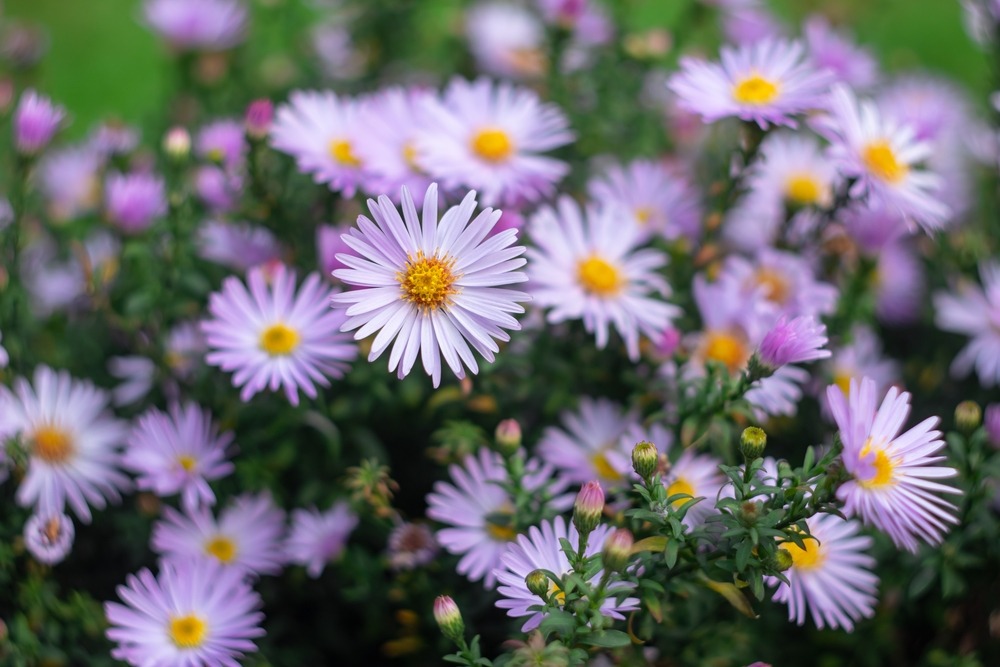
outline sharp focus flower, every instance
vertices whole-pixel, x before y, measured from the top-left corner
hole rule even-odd
[[[50,515],[44,515],[36,513],[29,518],[24,527],[24,539],[26,548],[37,561],[49,565],[54,565],[64,560],[72,548],[75,534],[74,524],[70,518],[64,514],[58,513]]]
[[[776,324],[764,337],[758,350],[762,362],[768,367],[776,369],[782,366],[831,357],[831,351],[822,348],[827,344],[826,326],[811,316],[802,316],[789,320],[783,314]]]
[[[144,17],[149,26],[160,35],[174,48],[181,51],[224,51],[237,45],[245,39],[249,17],[247,8],[241,0],[146,0],[144,7]]]
[[[120,448],[125,436],[125,426],[107,413],[108,395],[88,382],[74,380],[66,372],[57,372],[44,365],[35,369],[33,384],[22,378],[14,380],[13,391],[0,385],[0,437],[19,437],[29,453],[28,470],[18,489],[16,499],[22,507],[34,506],[36,513],[45,516],[61,514],[67,503],[82,522],[89,523],[91,518],[90,506],[103,510],[108,500],[119,501],[121,491],[131,489],[130,481],[120,470]]]
[[[848,397],[835,384],[827,388],[828,400],[844,446],[842,457],[846,469],[854,478],[837,488],[837,496],[844,504],[844,514],[857,517],[886,533],[900,547],[916,553],[919,538],[930,544],[940,543],[950,524],[958,523],[955,506],[934,493],[962,493],[957,489],[932,480],[954,477],[958,474],[955,468],[933,465],[944,460],[944,456],[936,455],[945,445],[940,432],[932,429],[939,421],[937,417],[929,418],[904,433],[899,434],[910,411],[910,394],[890,387],[880,407],[876,408],[876,383],[864,377],[860,383],[852,379]]]
[[[133,234],[144,231],[167,212],[167,205],[164,181],[153,174],[138,173],[125,175],[116,173],[108,175],[105,186],[105,206],[109,220],[124,233]]]
[[[801,43],[771,39],[766,39],[738,48],[722,47],[720,63],[711,63],[691,58],[682,58],[680,71],[671,78],[668,84],[685,108],[701,115],[707,123],[730,117],[755,122],[763,128],[773,125],[796,126],[795,116],[822,106],[824,95],[832,79],[830,72],[815,69],[805,58]]]
[[[127,578],[127,585],[118,587],[117,594],[126,603],[105,602],[105,612],[110,626],[106,632],[108,638],[117,644],[111,655],[136,667],[193,667],[197,665],[216,665],[220,667],[239,667],[244,654],[257,651],[253,639],[265,635],[262,627],[261,599],[241,572],[206,560],[192,560],[178,563],[163,562],[156,578],[147,568]]]
[[[533,296],[540,307],[549,309],[547,317],[552,324],[581,318],[587,331],[596,334],[596,346],[601,350],[608,344],[609,328],[613,325],[624,341],[630,360],[638,359],[640,333],[657,341],[680,312],[679,308],[653,296],[667,297],[671,290],[659,273],[668,260],[662,252],[648,248],[639,249],[641,231],[636,223],[623,224],[617,209],[588,207],[584,212],[570,197],[561,197],[557,209],[546,207],[537,212],[529,224],[529,234],[536,247],[529,250],[529,274]]]
[[[154,525],[150,547],[167,561],[212,560],[248,574],[277,574],[286,562],[283,548],[285,512],[275,506],[268,493],[238,496],[230,505],[223,509],[216,520],[207,506],[188,510],[183,514],[172,508],[166,508],[163,519]]]
[[[502,566],[493,572],[500,584],[497,589],[502,597],[496,604],[499,608],[508,610],[507,615],[513,617],[529,617],[522,627],[523,633],[537,628],[545,616],[542,612],[532,611],[530,607],[541,604],[540,598],[529,590],[525,581],[527,575],[537,569],[547,570],[561,577],[571,572],[570,564],[560,545],[560,539],[568,539],[571,544],[576,545],[578,540],[577,531],[560,516],[551,521],[544,521],[538,526],[531,527],[526,535],[519,536],[515,544],[510,545],[501,558]],[[612,580],[605,589],[609,596],[602,601],[600,610],[604,616],[624,621],[623,613],[639,609],[639,599],[632,597],[627,597],[618,602],[615,594],[634,588],[634,584]],[[599,553],[611,529],[608,525],[601,525],[590,536],[585,556],[589,557]],[[553,580],[550,584],[549,600],[559,604],[565,600],[565,594]],[[589,580],[594,586],[604,573],[602,569]]]
[[[28,155],[35,155],[39,153],[49,144],[65,117],[65,109],[52,103],[49,99],[37,93],[33,90],[28,90],[23,93],[17,107],[14,112],[13,123],[15,146],[20,153]]]
[[[349,536],[358,523],[358,518],[345,501],[339,501],[327,512],[319,512],[315,507],[308,510],[298,509],[292,512],[290,529],[284,547],[287,562],[305,566],[309,576],[315,578],[319,577],[326,565],[340,556],[344,549]]]
[[[874,543],[870,537],[857,534],[861,527],[859,523],[828,514],[817,514],[806,520],[811,537],[804,537],[802,547],[789,540],[779,546],[791,556],[792,566],[783,573],[790,580],[787,584],[771,577],[767,583],[778,586],[772,599],[788,604],[789,620],[803,626],[808,612],[817,627],[851,631],[858,619],[871,617],[874,613],[878,578],[871,572],[877,561],[865,552]]]
[[[934,295],[935,317],[936,324],[941,329],[969,336],[972,340],[960,352],[951,365],[952,375],[963,378],[975,369],[981,385],[988,388],[1000,384],[1000,262],[992,261],[981,264],[979,269],[982,287],[964,283],[955,293],[939,292]]]
[[[151,491],[162,497],[180,493],[183,506],[190,511],[201,505],[214,505],[215,495],[207,482],[229,475],[235,467],[227,458],[227,451],[233,440],[232,432],[219,433],[210,413],[194,403],[176,404],[169,406],[169,414],[153,408],[141,416],[130,434],[123,464],[137,475],[137,487],[141,490]]]
[[[309,275],[297,292],[294,272],[280,264],[274,271],[271,282],[262,268],[250,269],[246,285],[234,276],[225,280],[221,291],[211,295],[209,302],[210,319],[202,323],[209,351],[205,361],[233,373],[233,385],[242,387],[241,398],[244,402],[263,389],[275,391],[283,387],[288,400],[295,406],[299,401],[299,389],[312,399],[317,396],[316,385],[329,386],[329,377],[341,377],[356,354],[356,348],[339,330],[345,319],[343,313],[328,309],[332,290],[314,273]]]
[[[521,329],[513,314],[525,312],[518,302],[531,299],[524,293],[502,287],[527,280],[525,274],[517,270],[525,264],[524,247],[515,245],[517,230],[508,230],[486,238],[501,214],[487,207],[470,222],[476,205],[475,192],[468,193],[460,204],[446,211],[439,224],[437,186],[432,183],[423,200],[422,222],[407,189],[402,192],[402,216],[386,195],[368,203],[374,222],[360,215],[357,226],[342,238],[356,254],[343,254],[336,257],[349,268],[336,270],[333,275],[347,284],[363,287],[333,296],[334,306],[346,309],[343,331],[358,330],[354,337],[359,340],[377,332],[368,359],[372,362],[392,345],[389,357],[389,371],[396,370],[400,380],[410,372],[420,352],[424,369],[437,387],[441,381],[441,356],[457,377],[465,378],[465,368],[478,374],[478,365],[469,345],[491,363],[499,347],[494,340],[509,341],[507,330]]]

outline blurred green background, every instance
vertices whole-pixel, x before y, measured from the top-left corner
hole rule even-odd
[[[70,108],[75,119],[69,134],[80,137],[96,120],[109,116],[132,122],[142,122],[147,115],[156,114],[167,98],[172,85],[172,72],[166,49],[140,24],[140,0],[8,0],[3,13],[5,20],[21,19],[42,24],[50,37],[50,51],[33,77],[33,83]],[[958,0],[775,0],[772,4],[792,22],[813,11],[821,11],[837,23],[850,25],[860,41],[873,48],[888,71],[922,68],[949,75],[965,84],[980,99],[985,99],[989,84],[989,67],[984,55],[968,39],[962,26],[960,6]],[[417,8],[422,20],[411,25],[414,40],[426,43],[431,53],[458,24],[458,9],[470,3],[459,0],[372,0],[372,6],[398,4]],[[632,4],[626,14],[632,29],[669,25],[687,5],[700,0],[612,0]],[[257,0],[256,5],[267,5],[266,11],[310,11],[320,14],[307,0]],[[281,29],[271,21],[255,23],[251,39],[275,43],[274,31]]]

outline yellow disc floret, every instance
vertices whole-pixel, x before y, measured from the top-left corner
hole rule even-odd
[[[737,82],[733,89],[733,96],[736,101],[742,104],[758,106],[771,103],[779,96],[780,88],[778,83],[765,78],[755,73]]]
[[[578,278],[583,288],[592,294],[604,297],[613,295],[619,292],[624,282],[617,268],[610,263],[595,254],[579,263],[578,270]]]
[[[32,455],[48,463],[55,464],[63,463],[72,456],[74,449],[72,438],[66,431],[52,426],[46,425],[36,429],[31,439]]]
[[[478,132],[472,140],[472,148],[475,154],[485,160],[492,162],[504,162],[514,153],[514,146],[512,140],[506,132],[498,128],[487,128]]]
[[[331,140],[328,149],[331,157],[340,165],[355,168],[360,167],[362,163],[353,150],[353,146],[349,141],[343,140]]]
[[[895,484],[894,474],[896,463],[890,459],[884,449],[875,446],[870,437],[866,442],[860,453],[861,458],[868,458],[874,450],[874,460],[872,464],[875,473],[870,479],[858,482],[862,487],[868,489],[875,489],[882,488]]]
[[[190,614],[185,616],[171,617],[169,624],[168,633],[171,640],[177,648],[185,649],[198,648],[204,643],[208,629],[207,623],[197,615]]]
[[[803,548],[792,542],[785,542],[780,545],[780,548],[786,551],[792,558],[793,567],[801,570],[819,567],[825,559],[825,555],[820,544],[815,538],[809,537],[803,537]]]
[[[812,175],[803,173],[788,178],[785,185],[785,197],[790,203],[801,206],[814,205],[818,203],[823,195],[823,187],[819,180]]]
[[[220,535],[216,535],[205,543],[204,549],[206,554],[214,557],[224,564],[229,564],[236,558],[238,550],[234,541],[226,536]]]
[[[745,363],[749,356],[747,348],[742,339],[730,333],[723,331],[711,331],[706,334],[706,340],[704,346],[704,355],[706,359],[723,363],[732,374],[739,371]]]
[[[436,309],[447,305],[451,296],[457,293],[454,284],[457,278],[452,269],[455,260],[435,257],[426,257],[421,253],[414,259],[408,259],[405,270],[397,274],[397,279],[400,283],[404,298],[422,309]]]
[[[892,148],[887,141],[882,140],[868,144],[863,151],[862,156],[865,165],[869,171],[882,180],[892,184],[898,183],[905,178],[909,170],[908,166],[900,162]]]
[[[299,344],[299,335],[297,331],[282,323],[276,323],[264,330],[260,338],[260,348],[272,357],[285,356],[292,354]]]

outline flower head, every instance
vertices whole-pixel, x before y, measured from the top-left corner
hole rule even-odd
[[[388,554],[390,566],[396,570],[411,570],[433,561],[439,550],[439,545],[433,533],[427,524],[403,521],[398,524],[389,535],[388,542]]]
[[[215,163],[224,165],[229,169],[239,168],[245,159],[247,148],[245,137],[245,130],[242,123],[232,120],[219,120],[204,126],[197,135],[195,144],[197,156]]]
[[[527,79],[537,77],[544,73],[547,64],[544,51],[545,37],[544,29],[537,16],[522,6],[500,2],[481,2],[470,8],[466,15],[465,30],[468,45],[480,70],[491,75],[520,79]]]
[[[817,68],[825,69],[833,73],[837,80],[858,89],[868,88],[876,83],[878,76],[878,67],[875,59],[869,51],[858,46],[846,35],[834,30],[822,15],[812,15],[804,24],[803,31],[806,41],[810,59]]]
[[[167,212],[167,205],[164,181],[154,174],[139,173],[123,175],[115,173],[108,175],[105,186],[105,204],[108,217],[112,223],[125,233],[133,234],[144,231]]]
[[[99,177],[99,170],[102,165],[103,159],[93,148],[77,146],[48,152],[42,159],[38,167],[39,187],[45,199],[47,212],[55,221],[62,222],[73,220],[94,210],[100,202],[102,193]]]
[[[248,10],[241,0],[146,0],[144,7],[144,17],[149,26],[163,37],[171,46],[180,51],[223,51],[237,45],[245,39],[249,19]]]
[[[826,334],[826,326],[818,321],[812,316],[802,316],[789,320],[783,314],[771,330],[764,336],[758,351],[761,361],[767,366],[775,369],[781,366],[830,357],[832,352],[824,348],[828,341]]]
[[[120,382],[112,391],[112,401],[117,406],[126,406],[142,400],[152,388],[156,377],[156,366],[154,360],[141,356],[130,356],[126,357],[110,357],[107,364],[108,373]]]
[[[972,339],[960,352],[953,362],[951,368],[952,374],[957,377],[966,376],[975,368],[981,385],[988,388],[1000,384],[1000,261],[982,263],[979,270],[982,287],[966,283],[953,293],[939,292],[934,295],[935,321],[939,328],[968,336]]]
[[[24,535],[25,545],[27,549],[35,559],[44,564],[51,565],[61,562],[69,553],[73,544],[75,533],[74,525],[70,517],[60,513],[49,515],[44,515],[36,513],[29,518],[24,527]]]
[[[284,545],[287,562],[306,566],[309,577],[318,578],[327,564],[338,557],[343,551],[349,536],[358,523],[358,518],[345,501],[338,501],[329,511],[321,512],[314,508],[294,510],[291,515],[291,526]]]
[[[199,255],[205,259],[237,271],[245,272],[254,267],[281,261],[284,250],[271,231],[264,227],[242,222],[225,222],[218,220],[210,220],[205,222],[198,232],[196,238]]]
[[[35,155],[39,153],[49,144],[65,117],[65,109],[52,103],[49,99],[37,93],[33,90],[28,90],[22,95],[17,107],[14,112],[13,123],[15,146],[20,153],[28,155]]]

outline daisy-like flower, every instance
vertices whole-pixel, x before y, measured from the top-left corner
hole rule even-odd
[[[451,483],[437,481],[427,498],[428,508],[426,516],[449,526],[436,532],[438,541],[449,553],[462,555],[456,570],[473,581],[484,580],[485,588],[492,588],[495,582],[494,571],[504,550],[517,536],[514,513],[513,499],[501,485],[509,479],[500,455],[484,448],[474,455],[469,455],[461,465],[453,464],[449,469]],[[573,495],[560,495],[567,485],[567,480],[558,480],[552,485],[553,468],[530,459],[526,466],[528,473],[523,481],[525,488],[537,492],[544,488],[556,496],[548,504],[553,510],[562,511],[573,503]]]
[[[280,261],[283,254],[283,248],[274,235],[266,228],[248,223],[209,220],[197,232],[198,254],[203,258],[234,270],[244,272],[253,267]]]
[[[571,544],[577,545],[578,533],[573,525],[568,526],[560,515],[552,521],[546,521],[530,528],[527,534],[519,536],[515,544],[510,545],[501,558],[502,566],[493,572],[500,584],[497,589],[502,598],[495,603],[511,617],[529,617],[522,627],[522,632],[528,632],[537,627],[545,617],[544,613],[531,610],[532,606],[541,604],[541,599],[527,588],[525,577],[536,569],[547,570],[561,577],[572,571],[569,562],[560,545],[560,539],[568,539]],[[623,613],[638,609],[639,599],[628,596],[618,603],[616,593],[634,588],[634,584],[612,580],[605,589],[609,596],[602,601],[600,612],[605,616],[624,621]],[[590,557],[599,553],[611,528],[601,524],[590,535],[585,556]],[[565,599],[565,595],[554,581],[550,581],[549,599],[558,603]],[[591,578],[590,583],[595,584],[604,575],[602,569]]]
[[[889,386],[899,381],[902,375],[898,362],[884,356],[880,339],[876,332],[865,326],[857,325],[851,330],[850,343],[835,349],[831,359],[825,364],[828,378],[846,395],[849,391],[852,378],[869,377],[876,383],[876,393],[884,393]]]
[[[785,365],[831,357],[831,352],[823,347],[829,342],[826,333],[826,326],[811,316],[802,316],[789,320],[784,314],[764,337],[758,349],[760,360],[767,367],[775,369]]]
[[[828,102],[829,115],[817,121],[817,129],[831,141],[829,152],[843,177],[857,179],[850,191],[851,196],[859,199],[866,194],[874,203],[893,208],[928,231],[939,228],[948,216],[949,208],[936,199],[941,178],[919,165],[931,156],[931,144],[917,139],[913,128],[882,114],[873,101],[858,101],[850,88],[842,84],[834,84]]]
[[[482,2],[469,9],[466,15],[465,30],[468,46],[474,57],[479,68],[486,73],[498,76],[523,79],[538,77],[543,74],[547,65],[544,48],[545,42],[544,28],[536,15],[521,6],[502,2]]]
[[[26,548],[37,561],[49,565],[54,565],[64,560],[71,550],[75,535],[75,527],[70,517],[60,513],[49,515],[44,515],[36,513],[29,518],[24,527],[24,539]]]
[[[117,644],[111,655],[136,667],[192,667],[200,665],[216,665],[220,667],[239,667],[244,654],[257,651],[253,639],[264,635],[260,598],[240,571],[223,567],[213,561],[192,560],[178,563],[162,562],[157,578],[147,568],[127,578],[127,585],[118,587],[117,592],[123,603],[105,602],[105,612],[110,626],[106,632],[108,638]]]
[[[213,517],[210,509],[204,506],[188,510],[183,514],[172,508],[166,508],[163,519],[154,525],[150,547],[167,561],[211,560],[248,574],[277,574],[285,563],[283,545],[285,516],[283,511],[275,506],[268,493],[255,494],[239,496],[221,512],[217,520]]]
[[[431,109],[427,128],[418,138],[416,144],[420,164],[447,189],[459,188],[479,190],[485,205],[505,204],[517,206],[538,201],[550,195],[556,184],[570,171],[567,163],[542,154],[570,143],[574,137],[564,113],[553,104],[543,103],[535,92],[505,82],[495,83],[483,78],[472,82],[455,78],[444,91],[441,101]]]
[[[808,18],[803,27],[803,31],[806,41],[810,58],[816,67],[825,69],[833,73],[837,80],[858,89],[869,88],[876,83],[878,76],[878,68],[876,60],[869,51],[858,46],[847,36],[833,29],[823,15],[813,15]]]
[[[870,537],[857,534],[861,528],[860,523],[829,514],[818,514],[806,520],[811,537],[804,537],[802,547],[789,540],[779,546],[791,556],[792,566],[783,573],[790,580],[787,584],[775,578],[768,578],[768,584],[778,586],[772,599],[788,604],[789,620],[803,626],[808,612],[817,628],[853,630],[855,621],[872,616],[877,602],[876,593],[879,579],[872,573],[876,560],[865,552],[874,542]]]
[[[431,529],[425,523],[405,522],[400,523],[393,529],[388,538],[388,557],[390,565],[394,570],[411,570],[424,565],[432,561],[439,551],[439,545]]]
[[[338,501],[329,511],[321,512],[315,508],[294,510],[291,515],[291,526],[284,545],[284,549],[287,562],[305,566],[310,577],[318,578],[328,563],[338,558],[345,548],[348,539],[358,522],[358,518],[345,501]]]
[[[588,186],[589,195],[598,203],[628,212],[642,230],[642,236],[647,237],[655,233],[669,239],[681,237],[696,238],[700,232],[702,207],[697,193],[687,180],[673,174],[661,163],[645,160],[636,160],[625,166],[612,165],[599,177],[591,181]]]
[[[241,0],[146,0],[144,7],[144,17],[149,26],[158,33],[174,48],[180,51],[221,51],[234,47],[245,39],[249,19],[248,10]]]
[[[210,413],[194,403],[174,404],[169,407],[169,414],[153,408],[139,418],[130,435],[122,464],[137,474],[137,487],[141,490],[151,491],[162,497],[180,493],[183,507],[193,511],[200,505],[214,505],[215,496],[208,483],[232,473],[234,466],[227,458],[227,451],[233,440],[232,432],[219,433]]]
[[[608,343],[610,326],[614,326],[624,341],[630,359],[638,360],[640,333],[657,341],[679,312],[679,308],[653,296],[667,297],[670,293],[669,287],[658,272],[668,261],[664,254],[654,249],[638,249],[642,234],[637,223],[623,224],[617,209],[588,207],[584,213],[573,199],[563,196],[558,203],[558,208],[544,207],[529,222],[529,235],[536,245],[528,252],[532,295],[540,307],[548,309],[548,319],[552,324],[580,318],[588,332],[595,334],[597,347],[602,350]]]
[[[933,465],[945,459],[942,455],[935,456],[945,445],[940,432],[933,429],[939,421],[937,417],[930,417],[904,433],[899,433],[910,411],[910,394],[890,387],[880,407],[876,408],[876,386],[873,380],[864,377],[860,383],[852,379],[848,397],[835,384],[827,388],[828,400],[844,446],[842,457],[845,468],[854,478],[837,488],[837,496],[844,504],[844,514],[858,517],[889,535],[897,546],[916,553],[919,539],[931,544],[939,544],[950,525],[957,523],[954,505],[934,493],[960,494],[958,489],[933,481],[956,476],[958,472],[952,467]]]
[[[105,185],[105,207],[109,220],[124,233],[133,234],[144,231],[167,212],[167,205],[164,180],[152,174],[138,173],[125,175],[115,173],[108,176]]]
[[[73,147],[49,152],[42,159],[38,167],[39,187],[45,199],[46,209],[55,221],[64,222],[76,219],[94,210],[100,202],[102,192],[99,176],[103,158],[90,147]]]
[[[50,142],[59,128],[66,115],[64,108],[54,104],[47,98],[32,90],[28,90],[21,97],[13,117],[14,142],[18,152],[27,155],[35,155],[41,152]]]
[[[732,289],[742,294],[742,304],[756,301],[760,310],[768,315],[756,317],[760,327],[752,327],[760,331],[766,331],[779,315],[785,315],[790,318],[807,315],[819,316],[833,314],[839,291],[831,284],[815,279],[815,264],[807,256],[766,248],[756,254],[752,260],[735,255],[728,257],[722,267],[718,282],[733,281]]]
[[[727,480],[719,469],[720,461],[709,455],[699,455],[692,449],[685,449],[671,466],[669,473],[661,480],[667,489],[667,497],[680,494],[703,499],[688,509],[682,522],[690,528],[702,523],[710,514],[716,512],[715,503]],[[679,509],[692,500],[688,498],[674,500],[674,507]]]
[[[214,213],[224,213],[233,211],[237,208],[243,184],[240,175],[234,171],[227,171],[222,167],[214,165],[203,165],[195,171],[195,189],[198,196],[205,205]]]
[[[1000,261],[983,262],[979,268],[982,287],[965,282],[955,293],[939,292],[934,295],[935,321],[938,328],[968,336],[972,339],[953,361],[951,368],[952,374],[957,377],[965,377],[975,368],[981,385],[988,388],[1000,384]]]
[[[247,150],[244,124],[234,120],[219,120],[204,126],[198,133],[195,144],[197,155],[209,161],[224,165],[230,169],[238,168],[243,164]]]
[[[209,350],[205,361],[233,374],[233,385],[242,387],[241,398],[244,402],[263,389],[275,391],[283,387],[288,400],[295,406],[299,403],[299,389],[311,399],[317,396],[316,385],[329,386],[329,377],[340,378],[356,354],[356,347],[339,330],[345,319],[342,312],[330,310],[328,305],[332,292],[316,273],[310,274],[297,292],[294,272],[279,264],[270,276],[260,267],[250,269],[246,285],[236,277],[229,277],[224,281],[222,291],[211,294],[209,302],[210,319],[201,324]]]
[[[130,356],[126,357],[111,357],[107,364],[108,373],[120,382],[112,391],[112,400],[115,406],[121,407],[138,402],[147,395],[152,388],[156,377],[156,365],[150,358],[139,356]]]
[[[108,395],[88,382],[74,380],[66,372],[57,372],[44,365],[35,369],[33,383],[23,378],[15,379],[12,390],[0,385],[0,437],[18,437],[29,453],[28,469],[15,497],[22,507],[34,506],[36,513],[46,517],[61,514],[67,503],[82,522],[89,523],[91,519],[89,505],[102,510],[108,500],[119,501],[121,491],[131,489],[130,481],[120,470],[120,447],[125,435],[125,426],[107,413]]]
[[[330,91],[295,91],[290,95],[289,103],[279,106],[271,130],[271,143],[274,148],[294,157],[300,171],[313,176],[315,182],[327,184],[331,190],[341,192],[346,197],[352,197],[366,176],[365,167],[357,152],[357,143],[361,132],[362,102],[337,95]]]
[[[424,369],[438,387],[441,377],[441,356],[458,378],[465,378],[465,368],[478,374],[478,365],[469,345],[491,363],[500,349],[494,340],[509,341],[507,330],[520,330],[520,325],[511,314],[525,312],[518,302],[530,300],[526,293],[501,287],[528,279],[518,269],[525,264],[524,247],[515,245],[517,230],[508,230],[486,238],[500,217],[500,212],[487,208],[469,222],[476,207],[475,192],[468,193],[460,204],[447,210],[438,223],[438,186],[432,183],[425,194],[421,219],[407,189],[402,192],[402,216],[387,196],[367,202],[374,221],[359,215],[358,226],[342,238],[356,254],[341,254],[336,257],[349,268],[336,270],[333,275],[346,284],[362,287],[332,296],[335,307],[347,309],[342,331],[358,330],[354,337],[359,340],[377,332],[368,359],[373,362],[392,344],[388,366],[401,379],[410,372],[420,352]]]
[[[183,378],[188,377],[202,361],[207,350],[204,337],[197,322],[187,321],[177,325],[167,334],[165,360],[171,371],[177,376]]]
[[[818,70],[805,59],[805,52],[801,43],[774,39],[766,39],[737,48],[723,47],[720,54],[721,64],[688,57],[681,60],[681,70],[670,79],[668,86],[678,96],[681,105],[698,114],[707,122],[733,117],[756,123],[765,129],[772,125],[796,126],[795,116],[821,106],[832,76],[827,70]]]

